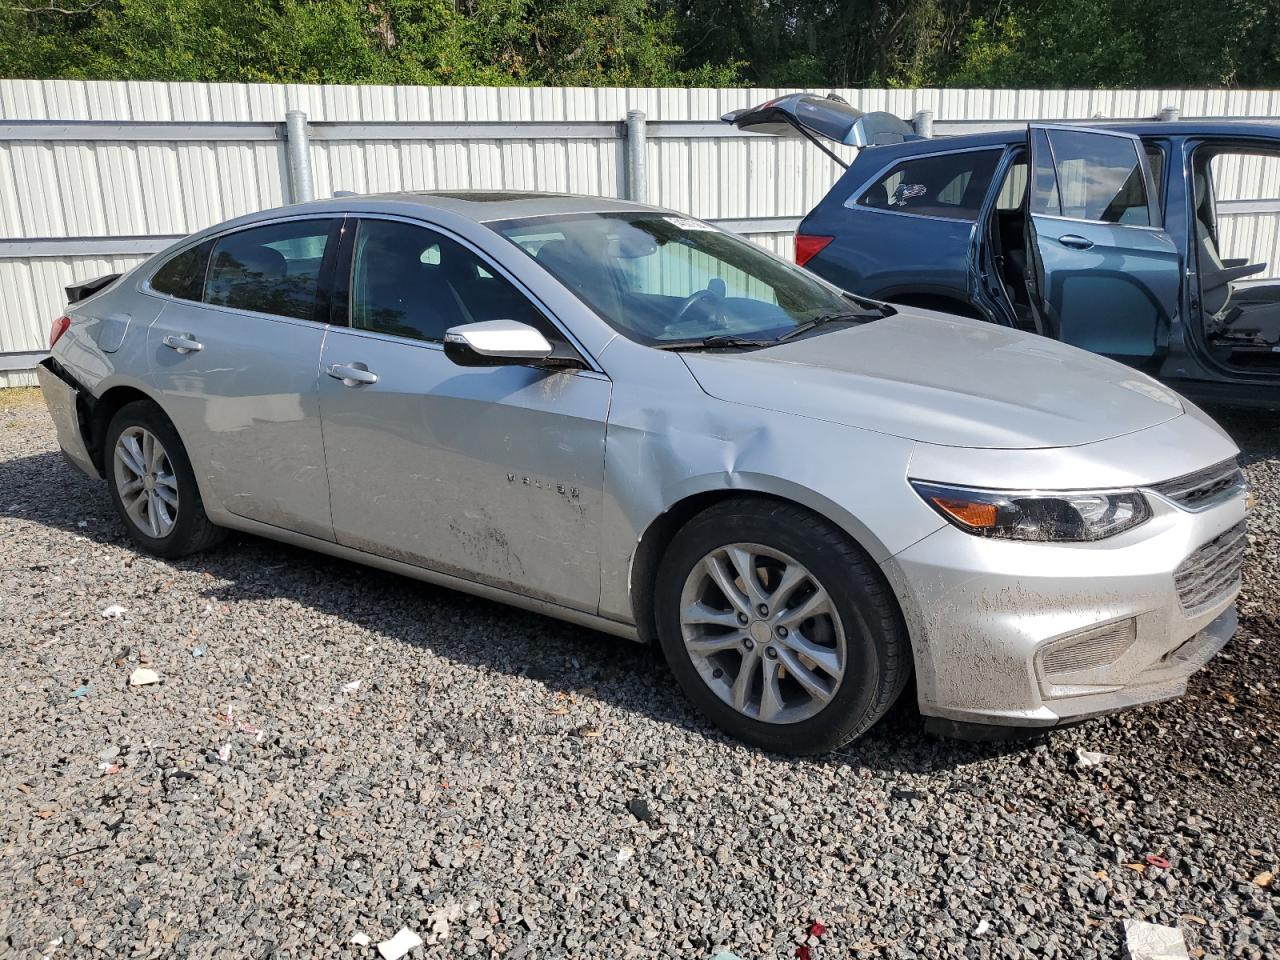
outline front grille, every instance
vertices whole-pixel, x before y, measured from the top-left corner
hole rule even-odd
[[[1121,657],[1136,640],[1136,620],[1129,619],[1096,629],[1080,635],[1056,642],[1047,649],[1042,658],[1043,671],[1052,680],[1084,670],[1089,670],[1109,666]]]
[[[1246,542],[1246,524],[1242,521],[1196,550],[1175,570],[1175,582],[1179,598],[1184,611],[1191,612],[1214,602],[1239,585]]]
[[[1201,510],[1234,496],[1245,488],[1245,478],[1234,457],[1207,468],[1177,478],[1152,485],[1151,489],[1172,500],[1189,510]]]

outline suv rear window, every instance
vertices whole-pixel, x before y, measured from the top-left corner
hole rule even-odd
[[[857,201],[858,205],[895,212],[967,220],[976,220],[1002,150],[992,149],[941,154],[907,160],[896,165],[864,191]]]

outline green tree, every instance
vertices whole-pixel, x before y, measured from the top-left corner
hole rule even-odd
[[[156,80],[390,83],[647,85],[726,84],[737,81],[734,65],[677,67],[681,52],[674,42],[675,22],[670,15],[656,12],[647,0],[462,0],[460,5],[451,0],[62,0],[79,6],[56,7],[40,5],[4,7],[0,14],[0,74],[7,76]]]

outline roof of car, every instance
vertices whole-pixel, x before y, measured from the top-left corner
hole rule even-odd
[[[1109,121],[1100,119],[1095,121],[1085,120],[1063,121],[1063,125],[1108,129],[1140,136],[1184,136],[1253,137],[1280,139],[1280,123],[1272,120],[1245,120]],[[879,145],[872,148],[875,157],[883,159],[895,155],[905,156],[954,148],[958,149],[987,146],[999,146],[1024,140],[1026,127],[1022,125],[1005,129],[968,134],[943,135],[935,138],[914,140],[893,144]],[[1050,125],[1055,121],[1039,121]]]
[[[623,200],[563,193],[523,191],[473,190],[405,191],[360,195],[345,194],[309,203],[308,208],[314,210],[330,209],[348,211],[379,207],[387,203],[401,203],[444,210],[478,222],[539,217],[549,215],[599,212],[650,211],[658,208]]]

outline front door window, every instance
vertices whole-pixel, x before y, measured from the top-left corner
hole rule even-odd
[[[438,232],[401,221],[368,219],[360,221],[355,242],[351,276],[350,323],[353,328],[438,343],[450,327],[497,319],[515,320],[535,327],[554,340],[556,331],[527,298],[504,278],[488,270],[478,256],[459,243]]]

